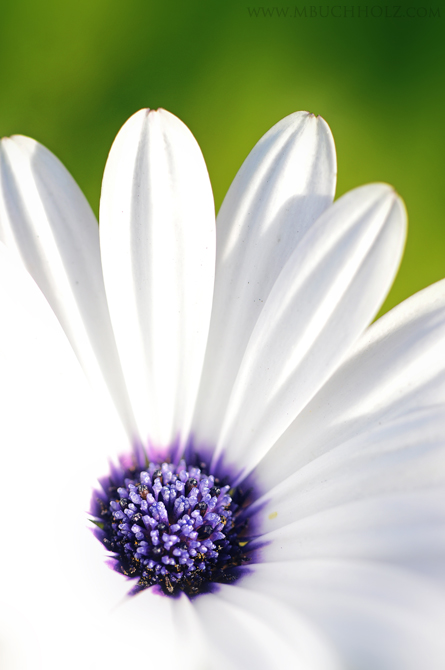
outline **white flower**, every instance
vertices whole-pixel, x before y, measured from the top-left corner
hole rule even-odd
[[[0,655],[5,668],[173,668],[206,670],[295,668],[305,670],[444,670],[445,493],[445,282],[441,282],[410,298],[367,329],[389,290],[401,258],[407,224],[403,204],[391,188],[381,183],[358,188],[332,204],[336,177],[335,148],[326,122],[307,113],[292,114],[272,128],[251,152],[234,181],[218,216],[215,287],[214,281],[214,215],[210,184],[201,152],[187,128],[170,113],[140,111],[119,132],[107,162],[101,198],[100,241],[96,221],[80,190],[58,160],[38,143],[23,137],[2,140],[0,156],[0,240],[0,288],[0,348],[2,507]],[[250,555],[249,575],[194,599],[158,595],[149,588],[130,598],[128,581],[105,565],[106,550],[87,530],[86,509],[96,478],[107,474],[106,460],[141,444],[159,461],[180,450],[191,440],[211,468],[232,473],[232,483],[254,481],[254,526],[259,548]],[[10,251],[19,257],[43,293],[45,299]]]

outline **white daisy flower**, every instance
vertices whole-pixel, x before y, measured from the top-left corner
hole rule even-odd
[[[337,163],[331,131],[321,118],[296,112],[273,127],[257,144],[237,174],[218,215],[215,270],[215,222],[211,188],[203,157],[190,131],[169,112],[141,110],[126,123],[115,140],[105,169],[100,208],[100,231],[84,196],[60,162],[36,141],[20,136],[2,140],[0,154],[0,329],[2,514],[0,653],[4,668],[151,668],[207,670],[295,668],[305,670],[442,670],[445,665],[444,523],[445,519],[445,282],[439,282],[409,299],[368,328],[391,286],[402,255],[406,225],[405,206],[389,185],[375,184],[357,188],[333,203]]]

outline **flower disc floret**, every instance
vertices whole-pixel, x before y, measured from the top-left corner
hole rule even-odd
[[[208,473],[206,465],[190,466],[182,459],[178,464],[150,462],[143,468],[133,465],[120,471],[114,470],[111,476],[101,482],[103,491],[95,491],[92,511],[95,517],[96,533],[103,544],[113,555],[115,569],[130,578],[139,579],[132,593],[157,585],[165,595],[178,595],[181,591],[191,596],[211,590],[211,583],[232,583],[239,575],[236,569],[250,559],[246,533],[248,522],[242,513],[247,496],[238,488],[231,488],[230,484]]]

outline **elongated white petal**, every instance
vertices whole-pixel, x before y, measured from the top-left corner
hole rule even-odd
[[[135,597],[127,598],[104,617],[107,626],[103,626],[103,636],[93,649],[94,657],[89,659],[91,670],[100,667],[107,667],[113,670],[117,670],[128,665],[129,654],[139,658],[141,666],[158,667],[167,670],[208,670],[209,666],[205,639],[190,602],[184,595],[175,601],[147,590]]]
[[[177,665],[184,668],[184,670],[208,670],[209,666],[209,658],[212,651],[209,647],[207,638],[195,609],[193,602],[185,595],[181,595],[173,609],[173,623],[176,633]]]
[[[433,670],[441,670],[445,665],[445,643],[443,633],[445,622],[445,591],[433,583],[403,570],[381,564],[374,564],[363,561],[304,560],[285,563],[275,563],[256,565],[249,580],[245,580],[243,586],[256,592],[266,593],[297,609],[319,626],[341,652],[343,660],[342,667],[364,670],[417,670],[424,667]]]
[[[16,252],[44,294],[59,320],[88,377],[103,399],[114,402],[129,437],[135,437],[135,425],[126,392],[110,321],[103,282],[100,258],[98,226],[90,207],[74,180],[54,155],[32,139],[20,136],[3,139],[0,144],[0,239]]]
[[[261,561],[268,562],[321,558],[360,559],[391,563],[440,579],[445,586],[445,487],[436,489],[381,495],[336,506],[303,518],[262,536]]]
[[[182,431],[181,438],[186,437],[197,392],[210,316],[214,270],[214,215],[211,188],[203,157],[190,131],[175,117],[167,112],[142,110],[130,118],[118,134],[109,156],[103,181],[100,215],[101,248],[106,289],[114,329],[132,403],[141,435],[159,448],[165,448]]]
[[[441,281],[414,295],[381,318],[365,332],[340,368],[306,407],[257,467],[256,476],[265,491],[313,459],[354,436],[367,431],[399,415],[404,415],[422,407],[445,401],[445,281]]]
[[[270,670],[287,667],[297,670],[329,670],[340,669],[337,655],[319,632],[301,615],[287,605],[283,604],[282,599],[267,596],[239,586],[227,586],[223,585],[217,593],[209,598],[201,598],[196,601],[195,608],[210,642],[210,651],[207,667],[212,670],[238,670],[242,668],[254,668],[258,670]]]
[[[104,548],[91,533],[87,532],[84,521],[83,528],[78,525],[78,532],[72,539],[80,550],[76,559],[77,563],[71,571],[71,587],[91,617],[101,625],[101,636],[89,651],[91,667],[96,668],[104,664],[115,670],[123,666],[128,659],[128,640],[141,640],[142,648],[149,650],[150,664],[170,670],[180,667],[186,670],[208,670],[208,653],[206,636],[190,600],[183,594],[178,598],[172,599],[148,589],[135,596],[126,595],[135,582],[126,581],[122,575],[110,570],[105,563],[106,555]]]
[[[92,398],[89,386],[70,345],[59,323],[39,289],[13,253],[0,242],[0,315],[2,326],[0,330],[0,385],[2,416],[0,423],[2,448],[0,453],[3,459],[21,459],[26,472],[41,462],[46,462],[49,478],[53,477],[59,466],[57,460],[64,464],[72,458],[67,445],[73,446],[71,433],[75,431],[77,424],[83,430],[97,425],[93,418],[95,414],[89,407]],[[82,454],[83,445],[79,443],[78,450]],[[97,451],[101,453],[100,444]]]
[[[2,473],[2,494],[10,507],[1,523],[8,550],[2,552],[0,558],[0,620],[7,618],[8,645],[1,651],[2,670],[16,670],[16,663],[29,663],[18,668],[59,670],[63,658],[63,669],[74,670],[83,667],[92,670],[107,661],[107,667],[118,668],[129,654],[116,630],[127,639],[138,630],[150,633],[153,647],[150,658],[171,670],[177,666],[177,656],[170,666],[163,656],[164,645],[171,639],[173,602],[165,598],[148,598],[143,604],[145,620],[138,609],[118,607],[128,591],[128,583],[105,565],[106,552],[90,532],[87,511],[95,476],[107,473],[107,457],[122,451],[122,443],[116,437],[111,417],[102,417],[94,403],[94,397],[76,357],[59,323],[39,289],[13,254],[0,242],[0,404],[2,418],[0,422],[0,469]]]
[[[116,451],[112,432],[108,433],[108,420],[99,415],[93,401],[94,397],[76,357],[59,323],[42,294],[16,258],[0,243],[0,397],[1,417],[0,426],[0,469],[2,473],[2,494],[11,506],[2,521],[2,532],[8,548],[0,556],[0,587],[3,608],[12,605],[18,617],[11,617],[10,626],[22,619],[29,625],[38,644],[34,654],[36,668],[40,656],[44,670],[60,668],[60,659],[65,657],[67,648],[72,652],[63,664],[66,668],[87,667],[89,646],[97,633],[89,613],[91,600],[80,598],[75,586],[80,580],[78,574],[82,564],[77,536],[79,525],[87,535],[84,488],[80,475],[83,464]]]
[[[290,258],[275,284],[253,331],[233,389],[215,458],[224,454],[224,459],[247,472],[251,470],[335,370],[376,312],[389,289],[399,264],[405,237],[406,219],[403,204],[387,185],[377,184],[359,188],[344,196],[325,212],[307,233]]]
[[[224,410],[251,332],[278,275],[306,231],[324,210],[332,203],[336,181],[336,160],[333,138],[325,121],[305,112],[298,112],[280,121],[261,139],[249,155],[237,175],[223,203],[217,219],[217,267],[214,302],[208,346],[194,425],[197,436],[206,443],[214,443],[224,415]]]
[[[266,503],[262,510],[263,530],[278,528],[310,515],[352,501],[398,492],[410,492],[445,486],[445,417],[444,406],[417,412],[385,424],[356,437],[320,456],[303,467],[267,492],[256,504]]]

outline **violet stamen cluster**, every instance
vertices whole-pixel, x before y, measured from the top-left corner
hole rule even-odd
[[[241,513],[246,496],[239,489],[231,489],[230,484],[221,482],[215,476],[206,474],[206,465],[188,466],[183,459],[178,464],[149,462],[144,469],[133,465],[118,476],[115,470],[112,476],[101,482],[104,493],[96,491],[93,497],[93,511],[97,528],[96,535],[113,555],[115,569],[130,578],[139,578],[132,594],[150,586],[158,585],[166,595],[178,595],[181,591],[191,596],[211,590],[212,582],[229,583],[237,579],[237,568],[249,560],[246,533],[248,523]]]

